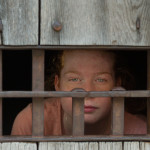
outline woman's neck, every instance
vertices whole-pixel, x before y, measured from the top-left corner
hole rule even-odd
[[[85,124],[85,135],[106,135],[110,134],[111,130],[111,115],[107,115],[109,116],[104,119],[94,124]],[[66,135],[71,135],[72,133],[72,117],[67,115],[68,114],[63,113],[62,119],[63,127],[63,134]]]
[[[105,119],[101,120],[98,122],[94,124],[85,124],[85,135],[107,135],[111,133],[111,115],[108,115]]]

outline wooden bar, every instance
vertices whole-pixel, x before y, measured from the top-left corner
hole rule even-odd
[[[113,98],[113,103],[112,108],[113,106],[112,111],[112,134],[115,135],[123,135],[124,133],[124,98]]]
[[[80,98],[76,97],[73,97],[72,100],[72,113],[73,123],[72,134],[73,136],[77,135],[75,136],[80,136],[84,135],[84,97]],[[85,91],[85,90],[80,88],[76,88],[71,91],[73,92],[81,92],[81,93]]]
[[[57,91],[51,91],[47,92],[41,91],[6,91],[0,92],[0,97],[3,98],[11,98],[13,97],[18,98],[22,97],[21,98],[25,97],[27,98],[31,97],[35,98],[36,97],[40,98],[45,97],[150,97],[150,91],[148,90],[138,90],[136,91],[111,91],[95,92],[73,92]],[[136,100],[140,100],[142,99],[138,99]]]
[[[150,51],[147,51],[147,89],[150,90]],[[150,97],[148,97],[147,100],[147,134],[150,134]]]
[[[0,50],[0,91],[2,91],[2,50]],[[0,135],[1,137],[3,132],[2,129],[2,98],[0,98]]]
[[[73,135],[84,135],[84,98],[72,98],[72,102],[73,106],[72,111],[73,109],[73,115],[72,113],[73,117]]]
[[[35,91],[44,91],[44,50],[32,50],[32,90]],[[32,115],[33,113],[32,130],[32,135],[35,136],[40,136],[44,135],[44,103],[43,105],[44,99],[42,98],[37,97],[39,98],[33,98],[32,102],[33,104],[33,110]]]
[[[149,141],[150,143],[150,136],[148,135],[130,135],[126,136],[116,135],[102,135],[94,136],[96,135],[92,135],[90,136],[39,136],[41,137],[35,136],[4,136],[0,137],[0,142],[49,142],[71,142],[76,141],[74,142],[81,141],[89,142],[98,141],[96,142],[101,141],[107,142],[114,141],[145,141]]]
[[[40,45],[36,46],[32,45],[26,45],[22,46],[18,45],[10,45],[12,46],[6,45],[0,45],[0,49],[7,50],[32,50],[30,49],[39,50],[65,50],[63,49],[68,50],[76,50],[78,49],[85,50],[83,49],[88,50],[86,49],[91,50],[92,48],[92,50],[96,49],[94,50],[117,50],[121,51],[128,50],[134,51],[141,50],[149,50],[150,48],[150,46],[129,46],[117,45],[119,46],[113,45],[87,45],[89,46],[85,45],[58,45],[60,46],[56,45]]]

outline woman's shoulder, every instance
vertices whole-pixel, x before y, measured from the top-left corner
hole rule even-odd
[[[146,117],[142,115],[136,115],[126,112],[125,113],[125,134],[146,134],[147,132],[147,130]]]

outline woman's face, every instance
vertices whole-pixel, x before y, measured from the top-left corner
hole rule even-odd
[[[82,50],[76,50],[74,51],[68,51],[64,53],[64,58],[63,67],[60,74],[60,78],[57,76],[55,76],[55,87],[57,91],[72,91],[72,89],[77,88],[82,88],[86,91],[107,91],[111,90],[115,86],[115,82],[113,66],[114,63],[112,55],[106,52]],[[111,98],[105,97],[98,97],[96,98],[85,98],[84,107],[84,113],[85,123],[96,123],[96,122],[101,120],[106,117],[109,113],[111,109]],[[70,117],[72,116],[72,102],[71,98],[61,98],[61,104],[65,114]]]

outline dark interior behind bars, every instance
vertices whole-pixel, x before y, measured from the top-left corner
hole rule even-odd
[[[5,50],[7,51],[3,51],[3,90],[6,91],[31,91],[32,89],[32,51],[30,50],[19,51],[17,50]],[[132,73],[135,79],[135,85],[134,90],[146,90],[147,88],[147,52],[145,51],[122,51],[118,52],[125,56],[125,62],[129,68],[129,69]],[[21,100],[16,98],[6,98],[3,102],[3,133],[4,135],[8,135],[10,134],[13,122],[16,116],[25,106],[31,102],[32,102],[32,98],[25,98]],[[134,99],[129,98],[127,99],[126,97],[125,105],[131,113],[141,113],[145,115],[146,115],[146,99],[142,98],[144,100],[140,101],[134,101]],[[52,56],[56,54],[57,53],[56,49],[55,51],[45,51],[45,70],[50,66],[52,58]],[[135,111],[135,109],[134,108],[139,106],[144,106],[139,108],[140,109]],[[45,78],[49,75],[45,73]],[[129,106],[129,104],[129,100],[133,101],[132,102],[131,104],[131,101]]]

